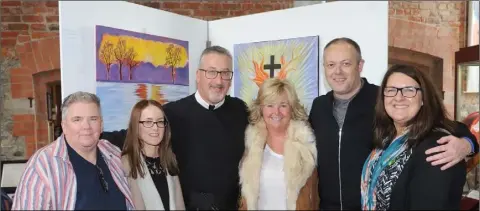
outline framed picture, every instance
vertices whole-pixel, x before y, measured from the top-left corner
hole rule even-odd
[[[21,177],[25,169],[28,160],[13,160],[9,161],[3,161],[1,162],[1,166],[0,185],[3,191],[11,197],[12,197],[15,192]]]

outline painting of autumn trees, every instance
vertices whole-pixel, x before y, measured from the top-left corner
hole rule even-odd
[[[108,41],[103,46],[100,50],[99,57],[100,61],[105,64],[106,72],[106,77],[108,81],[109,79],[111,66],[115,63],[118,64],[119,70],[122,70],[122,67],[128,67],[128,80],[132,80],[132,71],[141,63],[135,59],[137,54],[132,46],[127,50],[126,46],[125,41],[120,39],[116,45],[113,44]],[[123,76],[122,71],[119,71],[120,80],[123,80]]]
[[[188,66],[188,42],[157,36],[106,27],[97,27],[97,81],[144,83],[185,85],[188,86],[189,79]]]
[[[189,95],[189,73],[188,42],[175,39],[104,26],[96,25],[95,30],[96,95],[101,99],[101,106],[104,125],[104,131],[115,131],[123,128],[129,123],[129,115],[125,111],[130,110],[139,100],[148,99],[164,104],[181,99]]]

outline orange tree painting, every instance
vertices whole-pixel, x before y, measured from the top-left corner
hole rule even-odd
[[[107,27],[97,26],[97,81],[126,82],[145,82],[167,84],[171,84],[188,85],[189,80],[188,65],[188,43],[185,41],[176,40],[169,38],[139,33]]]
[[[309,110],[314,98],[318,96],[319,85],[318,48],[318,36],[305,37],[273,41],[258,42],[254,43],[238,44],[234,46],[234,94],[249,104],[256,98],[259,86],[268,78],[277,78],[290,80],[294,84],[302,104],[309,113]]]
[[[128,122],[128,114],[135,103],[142,99],[153,99],[163,104],[180,99],[189,95],[189,71],[188,42],[174,39],[102,26],[96,26],[96,79],[97,83],[96,93],[101,99],[101,105],[105,123],[104,131],[112,131],[125,128]]]

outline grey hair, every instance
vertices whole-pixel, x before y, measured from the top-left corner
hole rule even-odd
[[[100,100],[97,95],[87,92],[79,91],[74,93],[73,93],[66,97],[63,102],[61,108],[62,116],[62,120],[65,120],[69,106],[70,106],[75,103],[81,102],[88,103],[92,103],[96,104],[99,110],[101,116],[101,111]]]
[[[200,61],[199,64],[201,64],[203,56],[208,54],[215,53],[222,55],[224,55],[232,59],[232,55],[231,54],[226,48],[219,46],[210,46],[203,50],[203,51],[200,57]]]

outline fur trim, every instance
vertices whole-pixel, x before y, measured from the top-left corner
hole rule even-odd
[[[296,210],[296,203],[299,191],[306,183],[316,166],[317,154],[315,139],[312,129],[304,122],[291,120],[287,132],[287,137],[284,144],[284,168],[287,198],[287,210]],[[264,121],[261,121],[254,125],[249,125],[246,130],[245,147],[245,153],[239,168],[241,191],[242,195],[246,200],[248,210],[257,210],[257,205],[259,193],[259,181],[264,149],[266,143],[267,131]]]

